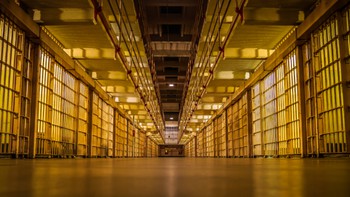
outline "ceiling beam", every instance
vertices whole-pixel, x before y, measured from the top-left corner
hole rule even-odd
[[[131,82],[129,80],[125,80],[111,79],[96,79],[97,81],[101,83],[102,86],[132,86]]]
[[[152,0],[150,1],[145,1],[144,5],[147,6],[154,6],[158,7],[163,6],[186,6],[184,7],[191,6],[198,6],[198,2],[197,1],[179,0],[166,0],[168,1],[160,0]]]
[[[300,24],[305,19],[305,15],[304,12],[299,9],[285,8],[270,8],[246,7],[243,12],[244,14],[244,25],[287,25],[287,26]],[[224,22],[227,23],[231,23],[235,16],[231,15],[227,15]],[[213,17],[212,15],[207,15],[205,21],[206,23],[210,23]]]
[[[135,108],[139,109],[139,107],[141,107],[140,110],[144,110],[144,106],[141,102],[141,101],[138,96],[134,95],[135,96],[120,96],[116,98],[115,99],[116,103],[117,103],[122,106],[124,107],[122,108],[129,109]],[[129,106],[126,106],[127,105]]]
[[[102,59],[106,59],[115,60],[116,58],[116,52],[114,48],[73,48],[69,49],[64,49],[66,53],[70,55],[73,59],[79,59],[77,60],[84,59],[95,59],[99,60]]]
[[[216,110],[195,110],[193,116],[190,118],[196,118],[198,119],[197,115],[198,116],[210,116],[214,114]]]
[[[151,41],[153,42],[150,42],[151,47],[155,50],[190,50],[191,44],[191,42],[177,42],[163,41],[159,42],[155,41]]]
[[[142,113],[144,116],[144,112],[148,112],[145,109],[144,103],[143,105],[140,101],[136,103],[132,103],[123,101],[121,102],[116,102],[121,108],[127,111],[133,111],[131,110],[138,111],[142,111],[141,115]]]
[[[184,70],[180,71],[176,71],[177,70],[173,71],[157,71],[157,76],[180,76],[178,75],[186,76],[186,71]]]
[[[216,97],[220,100],[224,99],[224,98],[228,97],[234,93],[231,92],[207,92],[205,93],[203,98],[208,97]],[[207,103],[215,103],[214,101],[210,101],[208,102]],[[205,104],[206,102],[203,101]]]
[[[33,18],[34,22],[41,23],[47,26],[54,25],[93,25],[94,23],[94,10],[91,8],[42,8],[38,9],[34,9]]]
[[[174,35],[172,34],[161,36],[158,34],[152,34],[150,35],[152,43],[154,41],[159,42],[163,41],[174,42],[190,42],[192,38],[192,35],[187,34],[181,35],[183,36],[178,35]]]
[[[171,83],[175,84],[179,83],[181,84],[185,82],[185,79],[177,77],[171,78],[163,76],[157,76],[158,80],[158,84],[164,84]]]
[[[191,53],[190,55],[190,50],[154,50],[153,53],[154,57],[175,57],[173,56],[178,57],[190,57]]]
[[[251,72],[243,71],[226,70],[222,70],[220,69],[224,69],[225,66],[220,66],[215,70],[214,75],[214,80],[223,80],[227,79],[232,80],[244,80],[247,76],[245,76]],[[231,61],[232,65],[233,64],[235,63]],[[227,62],[227,60],[224,61]],[[223,62],[222,60],[221,62]]]
[[[268,57],[275,51],[270,49],[252,48],[225,48],[223,57],[225,60],[228,59],[234,59],[255,60],[264,60],[268,58]],[[211,54],[216,56],[219,51],[219,47],[218,42],[214,48],[214,52]],[[204,50],[205,43],[202,39],[199,45],[199,50]],[[202,52],[198,52],[196,57],[200,57],[202,54]]]
[[[155,62],[157,66],[157,71],[162,70],[166,67],[178,68],[180,72],[181,71],[185,71],[186,73],[187,64],[188,66],[188,61],[176,61],[156,60]]]
[[[137,110],[129,110],[125,109],[129,115],[144,115],[144,116],[148,115],[148,112],[147,111]]]
[[[244,15],[245,25],[296,25],[301,23],[305,19],[305,15],[304,12],[298,9],[282,8],[250,8],[248,7],[244,9]]]
[[[211,94],[209,97],[206,93],[201,99],[201,102],[204,103],[224,103],[227,99],[228,96],[232,94],[228,94],[227,92],[227,96],[219,96],[216,94]]]
[[[218,78],[220,79],[215,79],[210,82],[208,87],[216,89],[216,90],[213,91],[218,91],[218,93],[223,93],[225,92],[218,87],[229,87],[227,86],[239,87],[245,83],[246,79],[234,79],[236,78],[230,79],[222,79]]]
[[[95,79],[103,81],[114,80],[112,81],[122,82],[127,81],[127,73],[126,73],[123,71],[93,71],[91,75]]]
[[[130,23],[134,23],[138,22],[136,15],[131,15],[133,14],[128,13],[127,18],[126,16],[122,16],[122,18],[119,14],[117,17],[117,20],[120,21],[121,21],[121,19],[124,21],[129,21]],[[108,18],[109,22],[110,22],[116,25],[116,20],[114,16],[113,15],[109,15]]]
[[[148,25],[149,27],[151,26],[155,26],[165,24],[179,24],[191,26],[190,25],[194,26],[193,25],[193,21],[191,20],[179,20],[180,17],[180,19],[184,17],[186,17],[179,14],[171,16],[169,16],[161,17],[157,17],[157,18],[150,16],[150,18],[155,19],[157,20],[151,20]],[[187,17],[189,18],[188,15]]]
[[[103,86],[105,86],[105,89],[110,93],[135,93],[135,88],[129,81],[125,80],[96,80]]]
[[[108,92],[110,96],[111,95],[113,97],[137,97],[139,96],[135,93],[123,93],[113,92],[109,91],[107,87],[106,88],[106,92]],[[117,102],[120,103],[122,102]]]
[[[269,57],[274,51],[274,50],[267,49],[249,48],[226,48],[224,52],[224,58],[227,59],[265,59]]]
[[[162,94],[182,94],[182,90],[174,89],[169,89],[171,88],[167,89],[169,88],[165,89],[161,89],[160,92]]]
[[[224,104],[222,103],[201,103],[200,105],[199,103],[196,109],[197,110],[201,110],[208,111],[206,110],[212,111],[216,110]]]

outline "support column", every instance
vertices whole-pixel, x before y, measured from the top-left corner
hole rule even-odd
[[[149,139],[147,138],[150,138],[146,135],[145,141],[146,139],[145,144],[145,151],[146,149],[145,155],[146,153],[145,157],[149,157],[148,144]]]
[[[229,156],[228,151],[228,124],[227,107],[224,111],[225,115],[225,141],[226,147],[225,145],[226,151],[225,151],[226,153],[226,157],[224,158],[228,158],[228,154]],[[230,106],[231,105],[227,106],[230,107]]]
[[[313,114],[314,115],[315,133],[315,139],[316,145],[315,143],[316,149],[316,157],[319,158],[320,156],[319,137],[319,126],[318,109],[317,105],[318,105],[317,89],[317,85],[316,80],[318,80],[318,78],[316,75],[316,65],[315,61],[316,61],[315,55],[315,51],[313,35],[311,34],[310,48],[312,69],[312,76],[313,92],[309,94],[312,94],[314,99],[312,103],[315,110]]]
[[[40,81],[39,77],[40,65],[40,59],[41,55],[40,50],[40,46],[36,44],[34,47],[33,67],[32,80],[32,94],[31,103],[30,126],[29,147],[29,158],[33,158],[34,159],[36,155],[36,142],[38,122],[37,119],[38,119],[37,114],[38,116],[38,103],[39,93],[38,89],[40,88],[39,81]]]
[[[76,118],[75,133],[75,138],[73,151],[73,155],[77,156],[78,155],[78,151],[79,129],[79,119],[80,101],[80,84],[80,80],[76,79],[75,87],[76,91],[75,99],[76,103],[75,102],[76,106],[75,117]]]
[[[248,156],[249,158],[253,157],[253,147],[252,136],[252,132],[253,126],[252,128],[253,123],[252,118],[252,102],[251,89],[248,89],[247,92],[247,117],[248,135]]]
[[[300,153],[302,158],[306,157],[307,153],[307,143],[306,122],[306,106],[304,82],[304,74],[303,61],[304,63],[303,56],[301,46],[296,47],[296,55],[297,53],[296,61],[297,65],[298,89],[298,93],[299,91],[298,97],[299,103],[298,107],[299,113],[299,124],[300,142],[301,150],[300,148]]]
[[[129,155],[129,121],[130,120],[126,119],[126,156],[128,159]]]
[[[113,151],[112,156],[113,157],[115,157],[113,158],[117,157],[116,151],[117,145],[116,147],[117,138],[116,134],[117,130],[116,128],[118,124],[118,121],[117,123],[116,119],[118,116],[119,115],[116,109],[114,107],[113,110],[113,114],[114,112],[113,117],[113,144],[112,149],[113,147],[112,153]]]
[[[213,137],[214,153],[214,157],[219,157],[218,150],[218,139],[217,124],[217,118],[213,120],[213,128],[212,126],[213,132]]]
[[[197,144],[198,140],[197,139],[197,134],[194,139],[194,149],[195,153],[194,157],[197,157]]]
[[[88,101],[89,99],[88,113],[88,122],[87,139],[87,155],[90,159],[92,156],[92,139],[93,119],[93,88],[91,87],[89,87],[89,96]]]
[[[16,52],[15,66],[19,72],[15,76],[15,90],[19,92],[18,94],[15,94],[14,99],[14,113],[17,113],[17,117],[15,114],[13,121],[13,135],[14,133],[16,137],[15,152],[15,158],[18,158],[19,152],[20,135],[21,123],[21,119],[22,95],[22,91],[23,62],[26,49],[23,47],[27,47],[25,45],[25,37],[23,33],[19,33],[17,38],[19,43],[22,42],[20,48],[23,50],[20,52]]]

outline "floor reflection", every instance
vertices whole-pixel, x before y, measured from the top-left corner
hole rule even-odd
[[[140,158],[136,159],[77,159],[57,160],[53,159],[47,160],[0,160],[0,196],[31,196],[36,197],[45,196],[94,196],[149,197],[174,197],[181,196],[202,197],[253,196],[350,196],[350,159],[244,159],[180,158]]]

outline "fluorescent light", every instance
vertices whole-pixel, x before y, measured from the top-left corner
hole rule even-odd
[[[250,77],[250,72],[246,72],[245,75],[245,79],[249,79]]]
[[[137,97],[127,97],[126,102],[129,103],[138,103],[139,101]]]
[[[174,84],[169,84],[169,87],[174,87]]]
[[[173,120],[173,117],[170,117],[170,120]]]

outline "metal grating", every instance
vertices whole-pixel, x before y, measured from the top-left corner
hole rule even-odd
[[[79,109],[78,116],[78,128],[77,151],[77,155],[82,156],[87,156],[87,151],[88,145],[87,147],[87,142],[88,134],[87,136],[88,126],[88,116],[89,90],[87,86],[82,82],[80,82],[79,86],[79,104],[78,111]]]
[[[277,126],[276,103],[276,87],[275,89],[276,81],[276,72],[272,72],[262,80],[262,86],[262,121],[263,141],[264,155],[271,156],[277,155],[278,145]]]
[[[252,117],[253,129],[252,133],[253,153],[254,156],[259,156],[263,155],[262,146],[262,133],[261,114],[261,91],[260,82],[257,82],[252,88]]]
[[[77,94],[75,86],[76,80],[73,76],[66,72],[62,66],[55,62],[53,68],[53,84],[52,107],[52,120],[51,141],[52,155],[73,155],[75,146],[76,134],[76,108],[77,108],[75,99]]]
[[[345,128],[343,92],[342,85],[343,80],[342,75],[341,63],[339,47],[339,40],[338,21],[335,15],[324,23],[317,31],[313,33],[312,38],[314,54],[315,74],[316,84],[318,129],[319,133],[320,153],[343,153],[347,152],[346,143],[346,133]]]
[[[0,18],[0,154],[16,154],[17,148],[17,137],[19,133],[20,96],[21,82],[21,73],[23,52],[24,34],[15,24],[3,15],[1,15]]]
[[[287,154],[301,154],[301,138],[300,140],[301,133],[299,115],[300,117],[299,110],[299,97],[298,81],[299,77],[297,69],[298,67],[297,60],[297,56],[296,54],[298,50],[294,50],[289,54],[288,54],[284,61],[285,63],[285,95],[286,101],[285,99],[286,111],[286,132],[288,142],[287,143]]]
[[[36,145],[36,153],[39,155],[51,155],[51,133],[52,123],[51,125],[52,117],[52,89],[51,85],[53,77],[52,68],[53,57],[49,55],[47,51],[42,48],[41,47],[40,52],[39,88],[38,108],[37,123],[38,124],[37,128]]]
[[[316,134],[317,136],[315,112],[316,111],[315,107],[315,88],[314,79],[315,81],[314,74],[314,66],[312,62],[311,47],[311,43],[307,41],[302,47],[303,60],[304,72],[305,97],[305,111],[306,121],[307,149],[307,153],[311,155],[317,154],[317,140]]]
[[[286,104],[285,99],[286,101],[285,92],[285,82],[284,77],[285,75],[284,64],[282,64],[277,67],[275,72],[276,72],[277,81],[276,86],[276,103],[277,121],[277,125],[278,145],[278,155],[286,155],[287,153],[287,143],[286,120]]]
[[[126,157],[127,155],[127,151],[126,153],[127,147],[127,119],[120,115],[115,117],[116,119],[116,127],[117,125],[116,132],[116,140],[115,140],[117,151],[116,156],[121,157]]]
[[[30,120],[31,107],[32,101],[31,103],[32,89],[33,62],[34,54],[34,45],[30,41],[26,40],[24,48],[24,58],[22,70],[21,104],[21,114],[19,139],[19,143],[18,154],[28,154],[29,152],[29,142],[30,130],[31,118]]]

